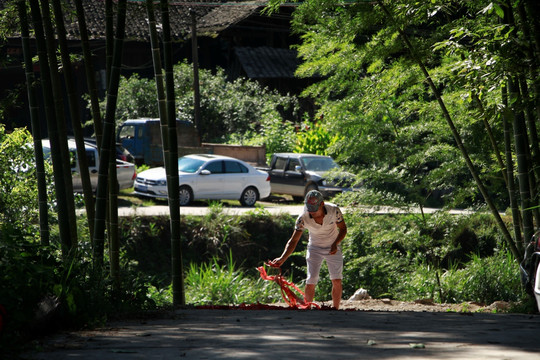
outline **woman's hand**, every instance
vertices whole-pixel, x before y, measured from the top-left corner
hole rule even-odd
[[[280,257],[281,258],[276,258],[273,260],[268,260],[267,263],[270,266],[275,267],[279,267],[283,264],[285,260]]]

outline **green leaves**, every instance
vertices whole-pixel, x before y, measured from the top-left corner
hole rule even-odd
[[[500,22],[503,11],[513,11],[490,1],[468,2],[427,1],[387,1],[344,7],[333,1],[307,1],[294,13],[293,25],[303,41],[297,48],[304,62],[297,72],[299,76],[323,75],[322,79],[305,90],[303,94],[317,100],[318,116],[324,116],[326,130],[340,137],[328,151],[340,161],[345,161],[362,171],[365,183],[375,187],[373,191],[398,191],[409,201],[440,206],[448,202],[441,198],[433,199],[431,194],[451,191],[461,207],[473,205],[478,196],[470,185],[471,178],[441,110],[440,103],[426,84],[426,74],[421,72],[409,49],[405,49],[398,31],[403,31],[412,44],[412,48],[425,65],[434,84],[474,163],[489,180],[490,190],[502,196],[497,198],[505,202],[504,188],[501,181],[499,164],[493,161],[495,157],[482,120],[492,125],[495,143],[503,144],[500,116],[502,107],[501,88],[509,70],[522,74],[526,68],[523,45],[516,36],[516,28]],[[314,140],[304,136],[302,142]]]
[[[297,115],[298,107],[298,100],[291,96],[284,96],[263,87],[256,82],[241,78],[231,82],[227,80],[227,76],[223,69],[219,69],[214,73],[208,70],[201,69],[199,73],[201,97],[201,135],[203,141],[216,142],[225,142],[232,138],[232,134],[237,134],[238,138],[247,133],[264,133],[264,129],[272,126],[277,121],[281,122],[283,129],[287,127],[283,120],[293,120]],[[158,106],[155,83],[152,79],[141,78],[138,74],[134,74],[127,78],[122,77],[118,95],[117,116],[117,121],[141,117],[158,117]],[[192,66],[186,63],[180,63],[174,66],[174,70],[177,117],[182,120],[193,121],[193,93]],[[260,143],[273,140],[265,138]],[[103,110],[105,106],[104,100],[101,104]]]
[[[308,122],[305,124],[303,129],[297,133],[297,142],[293,152],[302,153],[309,153],[321,155],[327,155],[327,151],[333,144],[337,142],[339,138],[338,135],[333,135],[324,128],[324,125],[321,121],[315,124]]]
[[[4,125],[0,124],[0,166],[0,233],[10,228],[13,231],[24,233],[30,233],[32,228],[27,225],[39,223],[38,219],[37,186],[32,135],[25,129],[16,129],[10,133],[6,133]],[[52,187],[49,187],[49,194],[53,193]],[[49,176],[52,174],[49,166]]]
[[[504,11],[501,6],[494,2],[490,2],[486,7],[481,10],[480,11],[481,14],[491,14],[494,12],[499,18],[503,19],[504,17]]]

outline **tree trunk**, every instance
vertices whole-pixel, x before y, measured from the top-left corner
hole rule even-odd
[[[105,17],[106,39],[106,89],[109,89],[109,83],[113,59],[114,45],[114,40],[113,36],[114,32],[114,19],[113,4],[113,0],[105,0]]]
[[[110,269],[110,274],[116,287],[120,287],[120,249],[118,231],[119,233],[118,208],[118,187],[116,163],[115,151],[113,146],[112,155],[109,162],[109,182],[108,186],[109,190],[109,203],[107,216],[108,218],[108,231],[109,247]]]
[[[47,189],[44,162],[44,156],[41,141],[41,131],[39,117],[39,105],[37,99],[35,85],[35,80],[33,70],[32,55],[30,50],[29,31],[26,3],[24,0],[20,0],[17,2],[21,28],[22,44],[27,90],[32,132],[33,136],[34,152],[36,163],[36,171],[38,194],[38,202],[41,244],[45,246],[49,245],[49,240],[50,232],[48,222],[48,212]]]
[[[524,4],[526,12],[530,21],[532,29],[532,35],[534,47],[535,49],[536,63],[540,63],[540,20],[538,16],[540,12],[540,2],[537,0],[524,0]],[[537,83],[540,80],[536,79]]]
[[[540,148],[536,123],[540,118],[540,86],[538,77],[537,58],[534,54],[534,48],[532,45],[534,41],[530,30],[533,26],[529,24],[529,18],[523,2],[517,2],[516,5],[517,14],[520,21],[516,22],[514,16],[509,16],[510,25],[520,27],[522,34],[524,43],[530,44],[530,46],[523,46],[527,58],[528,70],[518,76],[521,101],[526,122],[526,133],[528,131],[528,154],[529,156],[528,161],[529,167],[530,199],[536,199],[538,195],[538,182],[540,178]],[[540,210],[537,206],[532,209],[533,215],[540,227]],[[533,91],[532,96],[525,76],[528,75],[531,82]]]
[[[60,146],[57,122],[55,120],[55,106],[51,81],[51,71],[47,54],[47,48],[43,26],[41,12],[38,0],[29,0],[31,10],[33,26],[36,38],[41,76],[41,81],[48,132],[49,139],[51,147],[51,156],[53,163],[53,169],[57,201],[58,215],[58,223],[63,256],[67,258],[72,245],[70,219],[68,215],[68,208],[66,194],[66,189],[64,172],[67,170],[71,176],[70,166],[62,166],[62,156],[60,150]],[[54,65],[57,65],[55,59]]]
[[[86,153],[82,124],[81,123],[79,101],[76,89],[75,84],[66,36],[66,32],[61,4],[59,0],[52,0],[61,58],[65,83],[67,92],[72,125],[76,143],[79,166],[79,171],[81,178],[86,212],[89,225],[90,236],[93,236],[93,215],[94,209],[93,192],[91,184],[90,175]]]
[[[193,77],[194,101],[194,119],[195,127],[200,135],[202,131],[200,102],[199,75],[198,56],[197,33],[197,29],[196,14],[194,10],[190,9],[191,19],[192,19],[191,24],[192,50]]]
[[[517,100],[513,104],[512,108],[513,116],[513,126],[515,149],[518,173],[517,175],[520,195],[522,219],[523,223],[523,239],[524,249],[534,232],[534,226],[532,216],[529,175],[529,165],[528,161],[530,157],[525,123],[521,109],[521,96],[515,80],[509,77],[508,84],[508,88],[510,97]]]
[[[91,104],[91,110],[96,140],[99,149],[102,137],[102,122],[99,104],[99,99],[98,90],[95,77],[91,50],[90,50],[88,34],[84,10],[82,3],[82,0],[75,0],[77,19],[81,39],[81,43],[85,68],[85,72]]]
[[[103,264],[105,231],[107,208],[108,182],[108,172],[111,153],[114,143],[113,137],[115,124],[115,116],[122,58],[123,41],[125,32],[126,4],[126,0],[119,0],[116,27],[116,33],[114,43],[113,60],[111,65],[110,78],[108,81],[106,114],[103,125],[103,136],[100,154],[100,160],[98,178],[98,184],[96,196],[96,209],[93,259],[96,275],[101,272]]]
[[[514,238],[517,239],[522,239],[522,223],[516,196],[517,196],[514,177],[514,167],[512,149],[512,144],[510,127],[511,113],[508,106],[508,95],[506,86],[503,86],[502,91],[502,102],[505,106],[502,113],[503,121],[504,138],[505,148],[505,154],[507,166],[506,167],[508,183],[507,186],[513,222]],[[519,251],[523,254],[524,250],[521,241],[515,241]]]
[[[70,235],[69,244],[65,244],[70,250],[75,248],[77,244],[77,224],[75,210],[73,187],[72,181],[70,153],[68,148],[67,137],[66,120],[64,114],[64,109],[63,94],[56,54],[57,49],[50,11],[49,0],[41,0],[41,9],[47,49],[47,53],[50,69],[52,91],[54,99],[55,109],[55,120],[57,124],[58,136],[58,143],[61,156],[61,163],[60,165],[63,169],[62,173],[64,177],[64,186],[62,190],[65,194],[67,213],[67,218],[64,220],[69,222],[70,230]]]
[[[171,158],[171,146],[168,128],[169,123],[171,122],[170,116],[174,114],[167,114],[167,101],[164,90],[162,68],[160,56],[158,36],[156,28],[156,24],[153,4],[152,0],[147,0],[147,13],[149,21],[149,28],[154,68],[154,73],[156,84],[160,118],[164,158],[167,180],[167,184],[169,207],[171,219],[171,231],[176,231],[175,236],[179,236],[179,229],[173,229],[174,219],[178,221],[180,217],[179,208],[179,185],[177,165],[177,161]],[[172,270],[177,271],[176,267],[178,259],[174,259],[174,252],[171,256]],[[174,305],[179,305],[174,299],[174,289],[178,284],[174,285],[174,272],[173,275],[173,301]],[[176,180],[171,179],[174,174],[173,164],[176,163]],[[173,237],[171,232],[171,245],[173,245]],[[170,249],[177,252],[177,249]],[[176,140],[176,133],[174,137]]]
[[[170,26],[169,8],[167,0],[161,0],[161,8],[163,31],[164,62],[167,109],[166,113],[168,125],[168,141],[170,148],[168,153],[170,158],[169,165],[169,170],[167,174],[171,228],[171,253],[173,306],[184,305],[185,301],[182,254],[181,249],[180,214],[179,187],[178,162],[178,149],[174,84],[174,80],[172,56],[172,46]]]

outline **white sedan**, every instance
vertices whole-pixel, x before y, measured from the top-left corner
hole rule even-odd
[[[257,200],[268,197],[270,193],[270,178],[267,172],[256,169],[248,163],[231,157],[209,154],[194,154],[178,158],[178,164],[180,188],[180,205],[185,206],[198,199],[228,199],[239,200],[243,206],[253,206]],[[141,172],[135,180],[134,189],[136,194],[156,198],[167,198],[167,188],[166,173],[164,167],[158,167]]]

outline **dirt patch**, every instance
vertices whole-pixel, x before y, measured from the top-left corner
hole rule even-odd
[[[487,305],[474,302],[466,302],[458,304],[441,304],[435,303],[430,299],[423,299],[412,302],[400,301],[388,299],[364,299],[362,300],[343,300],[341,304],[340,310],[349,311],[366,311],[389,312],[447,312],[470,313],[501,313],[508,312],[512,305],[508,302],[500,301]],[[214,305],[194,306],[198,309],[235,310],[239,309],[244,310],[293,310],[298,309],[283,302],[278,303],[266,304],[259,303],[255,304],[227,305]],[[315,302],[320,308],[320,310],[333,310],[331,301],[325,302]],[[311,309],[315,309],[312,305]],[[186,307],[191,309],[191,306]]]
[[[467,302],[459,304],[441,304],[435,303],[430,299],[424,299],[411,302],[407,302],[388,299],[366,299],[362,300],[352,301],[346,300],[342,301],[341,309],[346,310],[380,311],[409,312],[495,312],[504,312],[509,310],[512,305],[508,302],[499,301],[489,305],[482,304],[474,302]],[[322,303],[325,305],[331,305],[328,303]]]

